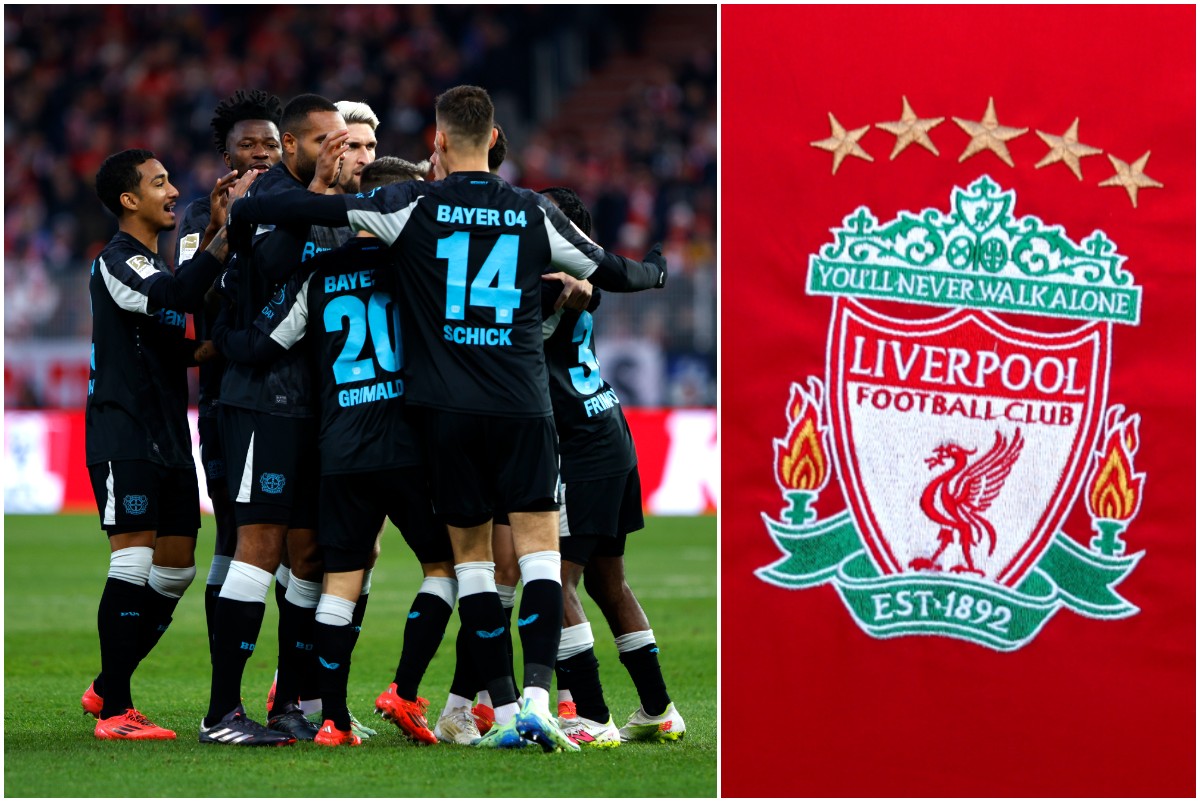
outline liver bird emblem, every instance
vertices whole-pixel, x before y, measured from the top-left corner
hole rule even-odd
[[[983,571],[977,568],[972,557],[972,549],[986,539],[990,556],[995,550],[996,534],[994,527],[983,515],[995,500],[1023,449],[1024,440],[1018,427],[1010,442],[997,429],[993,446],[974,463],[969,460],[978,450],[968,450],[953,442],[937,446],[925,461],[930,470],[950,462],[950,467],[932,479],[923,491],[920,502],[923,513],[941,528],[938,533],[939,546],[932,556],[913,559],[908,566],[915,570],[941,570],[938,561],[951,543],[957,541],[962,553],[963,563],[950,568],[950,572],[983,575]]]

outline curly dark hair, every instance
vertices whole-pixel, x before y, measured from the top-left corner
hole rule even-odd
[[[239,89],[234,94],[220,102],[214,111],[211,123],[214,133],[214,142],[219,153],[228,152],[227,138],[235,123],[246,120],[267,120],[274,123],[278,126],[282,117],[283,107],[279,98],[260,89],[247,90]]]
[[[591,237],[592,221],[590,213],[583,201],[574,190],[564,187],[549,187],[539,191],[539,193],[553,200],[566,217],[573,223],[587,236]]]

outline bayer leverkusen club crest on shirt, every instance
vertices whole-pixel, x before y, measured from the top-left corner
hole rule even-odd
[[[1016,195],[985,174],[966,187],[953,187],[945,209],[914,210],[882,222],[865,206],[852,211],[808,264],[806,294],[833,298],[825,374],[793,385],[775,448],[775,474],[786,505],[778,515],[763,514],[768,532],[785,556],[756,572],[762,580],[788,589],[832,585],[863,632],[878,638],[927,635],[957,638],[1002,651],[1019,650],[1064,610],[1095,618],[1124,618],[1139,611],[1117,588],[1144,555],[1125,541],[1126,530],[1139,509],[1144,477],[1135,470],[1139,416],[1108,396],[1114,339],[1140,320],[1141,290],[1114,242],[1097,230],[1076,240],[1060,226],[1020,214]],[[823,519],[810,509],[817,497],[840,491],[846,509]],[[1085,505],[1093,531],[1069,532],[1063,523],[1076,504]],[[903,315],[879,310],[880,300]],[[1041,317],[1037,329],[1021,323]]]

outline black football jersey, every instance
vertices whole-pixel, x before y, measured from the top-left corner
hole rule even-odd
[[[255,229],[250,253],[239,253],[236,264],[238,274],[236,311],[234,329],[250,327],[260,314],[269,315],[276,313],[276,301],[280,298],[289,277],[309,258],[336,247],[351,236],[349,228],[334,229],[295,223],[277,225],[260,225]],[[220,403],[290,417],[312,417],[316,411],[313,386],[304,355],[299,349],[294,349],[279,359],[264,365],[229,364],[224,372],[220,392]],[[248,192],[248,197],[267,197],[294,192],[308,194],[306,186],[296,179],[281,162],[256,179]]]
[[[546,283],[543,290],[545,353],[549,376],[549,386],[559,443],[561,476],[565,483],[608,478],[625,474],[638,463],[634,443],[616,392],[601,375],[594,337],[594,317],[592,312],[564,309],[553,311],[552,306],[561,289],[560,282]]]
[[[207,195],[189,204],[177,229],[176,253],[176,269],[186,266],[196,255],[211,217],[211,201]],[[198,416],[216,418],[215,404],[219,396],[220,384],[226,361],[220,356],[199,365]],[[212,325],[215,315],[199,309],[194,316],[194,332],[197,340],[209,339]]]
[[[186,311],[202,298],[206,278],[210,284],[220,264],[210,256],[195,261],[190,269],[207,272],[189,288],[171,271],[164,260],[130,235],[119,231],[92,262],[89,287],[93,326],[88,393],[85,416],[85,448],[87,465],[117,460],[147,460],[171,467],[194,466],[187,415],[188,399],[187,365],[191,365],[195,342],[185,338]]]
[[[233,360],[260,361],[275,358],[284,353],[305,350],[311,358],[319,398],[321,474],[335,474],[420,465],[415,434],[404,418],[404,357],[399,310],[393,287],[396,278],[389,251],[378,239],[361,237],[311,259],[288,283],[280,297],[271,302],[275,315],[259,317],[251,328],[238,332],[219,332],[217,343]]]
[[[326,225],[350,224],[352,228],[372,233],[392,249],[399,272],[408,368],[407,403],[461,412],[510,417],[542,417],[552,414],[541,334],[540,275],[547,270],[562,270],[583,279],[595,274],[594,284],[616,290],[632,291],[661,285],[662,273],[657,268],[607,253],[584,235],[547,199],[485,172],[455,172],[443,181],[394,183],[357,196],[251,198],[234,203],[233,216],[248,221],[299,220]]]

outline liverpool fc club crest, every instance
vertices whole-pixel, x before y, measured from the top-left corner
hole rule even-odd
[[[1063,608],[1098,619],[1127,617],[1139,610],[1115,591],[1143,554],[1128,554],[1123,536],[1140,505],[1143,476],[1135,472],[1139,417],[1107,399],[1113,328],[1140,322],[1141,293],[1110,240],[1098,230],[1078,245],[1063,230],[1031,217],[1015,218],[1016,198],[985,175],[965,189],[954,189],[947,212],[927,210],[880,224],[867,208],[859,208],[834,232],[835,240],[810,258],[807,292],[833,297],[826,376],[793,385],[786,412],[787,435],[776,443],[776,477],[787,505],[776,519],[764,513],[767,530],[786,556],[756,572],[763,581],[794,590],[832,584],[861,628],[874,638],[939,634],[1006,651],[1022,648]],[[845,510],[820,519],[811,504],[829,489],[831,475],[840,483]],[[1067,515],[1081,502],[1093,520],[1094,536],[1082,537],[1064,531]]]

